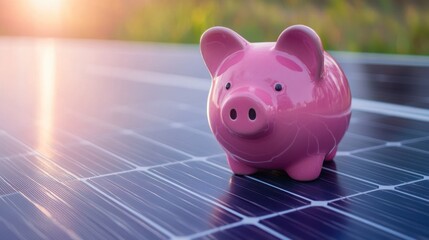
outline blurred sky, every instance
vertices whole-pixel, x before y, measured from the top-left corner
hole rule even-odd
[[[145,1],[119,0],[0,0],[0,34],[5,35],[16,35],[58,37],[104,38],[112,38],[115,34],[114,32],[138,2],[142,3]]]
[[[321,37],[326,49],[336,50],[414,54],[429,54],[429,1],[419,0],[408,1],[402,0],[382,0],[378,1],[362,0],[341,1],[337,0],[303,1],[293,0],[220,0],[216,1],[206,0],[0,0],[0,36],[23,36],[110,39],[183,43],[198,43],[201,33],[211,26],[218,25],[229,27],[240,33],[250,41],[273,41],[284,28],[293,24],[305,24],[315,29]]]

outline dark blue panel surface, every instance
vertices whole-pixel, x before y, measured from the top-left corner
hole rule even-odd
[[[149,114],[162,119],[168,120],[172,122],[192,122],[197,121],[202,119],[206,119],[206,113],[202,107],[201,109],[201,104],[205,107],[206,98],[207,96],[201,91],[193,91],[181,89],[177,93],[173,88],[169,96],[175,96],[181,98],[174,102],[172,98],[169,98],[170,101],[158,101],[151,104],[149,112],[143,112],[143,114]]]
[[[135,111],[135,109],[139,109],[142,105],[135,106],[121,105],[119,106],[114,106],[104,117],[103,115],[103,120],[107,120],[108,123],[111,124],[111,127],[122,129],[139,129],[139,131],[151,131],[160,129],[164,129],[168,127],[168,123],[159,119],[160,118],[148,115],[149,112],[145,109],[141,109],[141,111]]]
[[[381,230],[380,229],[344,215],[323,207],[311,207],[290,213],[263,220],[261,223],[279,232],[292,239],[396,239],[397,236]]]
[[[310,182],[301,182],[295,181],[290,178],[283,172],[276,172],[260,173],[252,175],[257,179],[268,183],[294,193],[312,200],[330,200],[377,188],[377,186],[372,184],[357,180],[353,178],[342,175],[325,170],[323,170],[319,178]]]
[[[135,172],[112,176],[105,178],[100,178],[92,180],[90,182],[113,198],[124,203],[136,212],[139,212],[175,235],[188,235],[235,222],[240,221],[240,218],[215,205],[200,199],[172,185],[159,180],[146,173]]]
[[[91,144],[78,144],[80,145],[75,145],[65,148],[60,151],[53,151],[50,157],[53,162],[61,163],[61,166],[65,169],[78,177],[88,177],[111,173],[121,171],[128,170],[134,168],[134,166]]]
[[[105,149],[108,149],[112,153],[128,161],[140,166],[150,166],[155,165],[188,159],[190,157],[171,149],[144,139],[144,138],[133,132],[125,132],[116,134],[102,137],[102,138],[94,140],[95,143]]]
[[[394,185],[403,183],[419,179],[423,178],[422,177],[408,172],[402,171],[398,169],[374,163],[369,161],[365,161],[351,156],[337,156],[334,161],[325,162],[324,165],[326,168],[350,175],[376,184],[383,185]]]
[[[384,142],[376,139],[374,139],[349,132],[350,133],[346,133],[346,134],[341,141],[338,150],[341,151],[351,151],[363,148],[366,148],[384,144]]]
[[[355,155],[378,163],[382,163],[388,165],[417,173],[425,175],[429,175],[429,153],[420,152],[409,149],[397,147],[387,147],[385,148],[377,149],[360,153],[356,153]]]
[[[14,143],[21,146],[17,146],[20,152],[24,153],[32,150],[36,150],[41,153],[44,153],[44,151],[48,151],[51,149],[56,149],[75,144],[79,143],[79,140],[61,131],[54,130],[52,129],[48,132],[46,132],[46,135],[41,137],[40,133],[45,131],[44,130],[34,131],[34,126],[28,126],[21,128],[8,132],[8,134],[16,138],[19,142]],[[0,153],[7,153],[8,149],[0,149]],[[10,151],[16,148],[12,146],[8,146],[9,150]],[[5,138],[2,142],[4,144],[11,141],[9,139],[7,142]],[[24,147],[27,146],[28,148]]]
[[[14,193],[17,191],[2,177],[0,177],[0,197],[4,195],[8,195],[9,194]]]
[[[371,122],[380,126],[384,125],[392,129],[405,129],[409,132],[414,133],[418,133],[426,136],[429,134],[429,130],[427,124],[427,122],[404,118],[388,116],[372,113],[373,116],[375,116]]]
[[[413,143],[406,144],[404,145],[408,146],[422,150],[429,152],[429,140],[422,140],[424,141],[411,142]]]
[[[407,193],[429,200],[429,180],[422,180],[424,181],[419,181],[417,182],[404,185],[394,188],[396,189],[403,192]]]
[[[158,175],[192,191],[202,196],[217,202],[241,214],[248,216],[259,216],[279,212],[309,204],[309,202],[287,193],[255,181],[245,177],[231,175],[231,173],[203,162],[190,162],[187,163],[155,168],[151,170]]]
[[[247,240],[259,240],[257,239],[271,240],[280,239],[276,237],[257,227],[252,225],[240,225],[242,226],[235,227],[221,231],[216,232],[196,239],[200,240],[207,239],[224,239],[237,240],[241,240],[244,238]]]
[[[362,135],[370,137],[376,139],[388,141],[400,141],[417,138],[427,136],[427,133],[419,131],[411,131],[404,125],[403,127],[393,126],[383,124],[379,123],[375,123],[372,121],[359,121],[354,124],[351,124],[348,131],[353,133]]]
[[[0,133],[0,158],[15,156],[21,154],[23,154],[31,152],[31,150],[27,148],[23,145],[1,132]]]
[[[28,188],[32,188],[40,186],[47,186],[52,184],[58,181],[64,181],[73,179],[73,177],[69,175],[63,170],[59,167],[51,162],[47,161],[47,160],[37,156],[20,156],[12,158],[0,160],[1,167],[0,168],[0,176],[2,180],[12,187],[17,191],[21,191]]]
[[[49,188],[39,187],[25,190],[21,193],[36,207],[43,207],[42,212],[49,216],[50,220],[57,225],[66,230],[70,236],[85,239],[116,239],[120,238],[129,239],[140,239],[144,238],[151,239],[155,239],[166,238],[162,234],[151,227],[126,210],[113,203],[93,189],[81,182],[71,182],[64,185],[57,185]],[[29,215],[29,221],[35,221],[35,219],[31,219]]]
[[[191,128],[196,129],[202,132],[210,135],[212,132],[209,126],[209,124],[207,120],[201,119],[203,120],[196,121],[188,124]]]
[[[398,232],[407,236],[414,238],[426,238],[429,234],[429,202],[414,198],[410,196],[402,194],[398,192],[385,190],[378,191],[334,202],[330,204],[333,207],[352,214]]]
[[[176,82],[169,86],[169,84],[158,85],[156,89],[152,89],[152,93],[146,92],[151,97],[147,101],[137,102],[138,106],[133,106],[133,108],[126,109],[134,115],[137,115],[141,118],[162,121],[157,123],[159,124],[169,122],[194,122],[202,119],[206,119],[206,114],[205,109],[207,97],[206,91],[202,91],[198,89],[193,89],[192,86],[179,87],[182,85]],[[138,85],[144,85],[151,88],[155,85],[142,83]],[[137,127],[138,128],[145,128],[144,124]],[[139,111],[135,111],[136,107],[140,109]],[[176,77],[183,77],[181,76],[173,76]],[[152,100],[157,99],[157,102]],[[146,73],[149,75],[152,73]],[[173,81],[171,78],[169,81]]]
[[[221,156],[212,157],[207,159],[207,161],[215,164],[229,170],[229,166],[227,160],[226,155],[219,155]]]
[[[380,114],[369,112],[353,109],[352,114],[352,119],[353,123],[360,122],[362,121],[363,122],[369,121],[372,122],[375,120],[380,118]]]
[[[1,218],[0,225],[1,238],[6,239],[74,239],[75,236],[71,233],[69,233],[67,228],[65,228],[51,220],[50,212],[45,210],[42,206],[38,206],[32,203],[31,201],[20,194],[15,194],[0,198],[0,214]]]
[[[175,128],[168,131],[158,131],[148,132],[143,135],[149,137],[173,147],[179,149],[192,155],[197,157],[214,155],[215,154],[224,153],[220,146],[212,136],[203,134],[180,128]]]

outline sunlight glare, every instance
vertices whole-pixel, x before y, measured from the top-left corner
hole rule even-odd
[[[38,118],[39,137],[38,142],[38,148],[37,150],[43,154],[48,155],[50,153],[49,149],[52,143],[52,133],[54,114],[55,89],[56,61],[56,54],[54,42],[51,40],[43,40],[38,47],[39,61],[40,65],[39,72],[39,78],[38,80],[40,85],[39,94],[40,94]]]
[[[63,4],[63,0],[27,0],[29,4],[34,10],[44,14],[51,14],[59,12],[61,9]]]
[[[23,0],[24,5],[22,6],[24,11],[28,13],[28,17],[33,22],[31,23],[36,32],[43,33],[53,33],[58,32],[62,30],[61,26],[63,22],[64,12],[65,14],[67,0]]]

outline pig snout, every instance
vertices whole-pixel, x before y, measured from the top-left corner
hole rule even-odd
[[[269,115],[267,109],[265,105],[257,96],[249,94],[237,94],[239,95],[234,95],[227,99],[221,107],[221,115],[223,123],[229,131],[236,135],[250,137],[255,136],[253,137],[259,136],[267,132],[269,128]]]

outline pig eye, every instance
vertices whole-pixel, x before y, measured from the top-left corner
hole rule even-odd
[[[276,83],[278,84],[275,84],[274,89],[279,92],[283,89],[282,85],[280,83]]]
[[[230,89],[231,85],[229,81],[225,86],[226,90]]]

